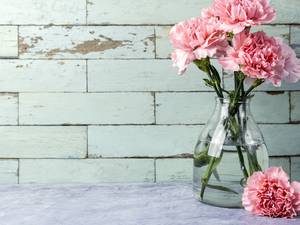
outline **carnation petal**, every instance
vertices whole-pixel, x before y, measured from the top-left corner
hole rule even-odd
[[[289,175],[284,172],[282,168],[283,167],[271,167],[265,171],[265,174],[270,178],[279,178],[279,179],[288,181],[289,179]]]
[[[245,209],[245,210],[250,211],[251,211],[253,207],[250,202],[248,197],[248,193],[249,189],[248,188],[244,188],[244,193],[242,195],[242,203]]]
[[[193,57],[194,56],[189,55],[192,53],[188,52],[187,52],[181,49],[177,49],[173,51],[172,55],[172,59],[174,62],[173,66],[177,66],[179,67],[179,71],[178,74],[181,75],[185,72],[187,67],[188,67],[189,63],[194,60]]]
[[[250,29],[245,29],[245,30],[235,35],[234,34],[233,42],[235,50],[237,50],[238,51],[243,44],[245,40],[246,40],[249,35]]]
[[[218,59],[218,63],[222,65],[224,69],[227,69],[233,71],[239,71],[240,69],[239,65],[237,64],[233,58],[229,57],[223,57]]]
[[[295,199],[293,199],[292,203],[294,208],[297,213],[300,213],[300,183],[296,181],[293,181],[291,184],[292,188],[293,186]]]

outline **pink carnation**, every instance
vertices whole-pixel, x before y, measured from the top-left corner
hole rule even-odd
[[[232,71],[241,71],[250,78],[255,78],[264,79],[271,82],[276,86],[281,86],[281,81],[284,76],[284,71],[283,67],[279,63],[283,57],[281,47],[278,43],[277,45],[275,38],[271,37],[267,37],[263,31],[259,31],[254,33],[249,34],[249,28],[240,33],[235,35],[233,40],[234,50],[232,47],[228,52],[228,57],[219,58],[219,62],[223,67],[224,69],[228,69]]]
[[[291,183],[289,181],[289,176],[283,171],[281,167],[270,167],[264,174],[261,172],[255,172],[252,176],[248,178],[247,183],[248,187],[244,189],[244,192],[242,196],[242,201],[243,205],[247,211],[251,211],[253,214],[257,215],[275,217],[292,218],[297,215],[300,211],[300,183],[295,181]]]
[[[215,15],[214,10],[212,5],[211,7],[205,8],[202,9],[201,14],[202,18],[206,18],[215,17]]]
[[[273,7],[269,6],[269,0],[214,0],[213,3],[212,9],[204,9],[203,15],[210,15],[205,12],[213,12],[211,14],[220,18],[221,23],[220,28],[227,31],[233,31],[234,35],[240,32],[246,27],[251,26],[256,26],[262,23],[269,23],[275,19],[276,15],[275,11]]]
[[[277,44],[279,44],[281,46],[283,58],[280,62],[280,65],[282,65],[284,69],[284,80],[289,83],[294,83],[298,81],[300,77],[300,59],[298,59],[293,49],[289,46],[283,43],[282,39],[278,37],[275,37]]]
[[[219,57],[225,54],[229,46],[226,40],[226,35],[220,35],[223,33],[215,28],[218,23],[219,23],[217,18],[192,18],[191,20],[187,20],[175,25],[171,30],[170,35],[170,40],[173,45],[175,49],[172,54],[172,59],[174,62],[173,66],[179,66],[179,75],[182,75],[184,73],[190,62],[194,60],[209,57]]]

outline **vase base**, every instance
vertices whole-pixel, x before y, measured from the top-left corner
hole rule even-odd
[[[197,187],[193,187],[193,193],[195,198],[202,203],[214,206],[226,208],[243,208],[242,201],[242,193],[236,194],[228,193],[220,191],[221,192],[217,192],[212,189],[206,188],[205,193],[203,197],[203,200],[201,200],[200,195],[200,191]]]

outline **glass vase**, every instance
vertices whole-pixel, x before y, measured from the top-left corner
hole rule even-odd
[[[265,171],[268,167],[268,152],[263,137],[259,128],[254,120],[250,110],[250,98],[233,102],[229,99],[220,98],[216,98],[216,103],[214,111],[211,117],[203,129],[196,144],[194,152],[193,185],[193,191],[196,199],[204,203],[216,206],[233,208],[242,207],[242,197],[243,191],[246,186],[246,179],[256,171]]]

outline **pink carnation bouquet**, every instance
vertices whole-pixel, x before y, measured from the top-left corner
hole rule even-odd
[[[171,29],[170,40],[174,47],[172,55],[173,65],[179,67],[179,75],[184,74],[190,64],[194,64],[208,75],[204,80],[206,85],[213,88],[219,98],[229,99],[230,105],[228,110],[229,118],[223,120],[223,126],[232,133],[232,140],[237,139],[236,133],[239,128],[234,117],[237,112],[238,102],[253,97],[252,91],[257,88],[270,83],[279,88],[283,79],[289,83],[297,82],[300,78],[300,61],[296,56],[295,52],[278,37],[268,37],[264,31],[251,33],[251,27],[272,22],[276,16],[275,10],[269,4],[269,0],[214,0],[212,6],[202,10],[200,18],[194,18],[178,23]],[[246,171],[246,167],[240,157],[241,168],[248,186],[243,196],[243,202],[246,209],[257,215],[292,217],[300,210],[300,183],[288,183],[287,177],[282,170],[271,168],[263,174],[260,166],[255,158],[248,158],[250,165],[250,171]],[[215,56],[222,67],[233,72],[234,90],[225,90],[221,85],[221,77],[210,61]],[[208,184],[211,175],[214,171],[221,159],[209,161],[205,175],[202,180],[202,187],[200,197],[202,199],[206,187],[234,193],[234,191],[227,188]],[[209,157],[207,153],[202,153],[201,157]]]

